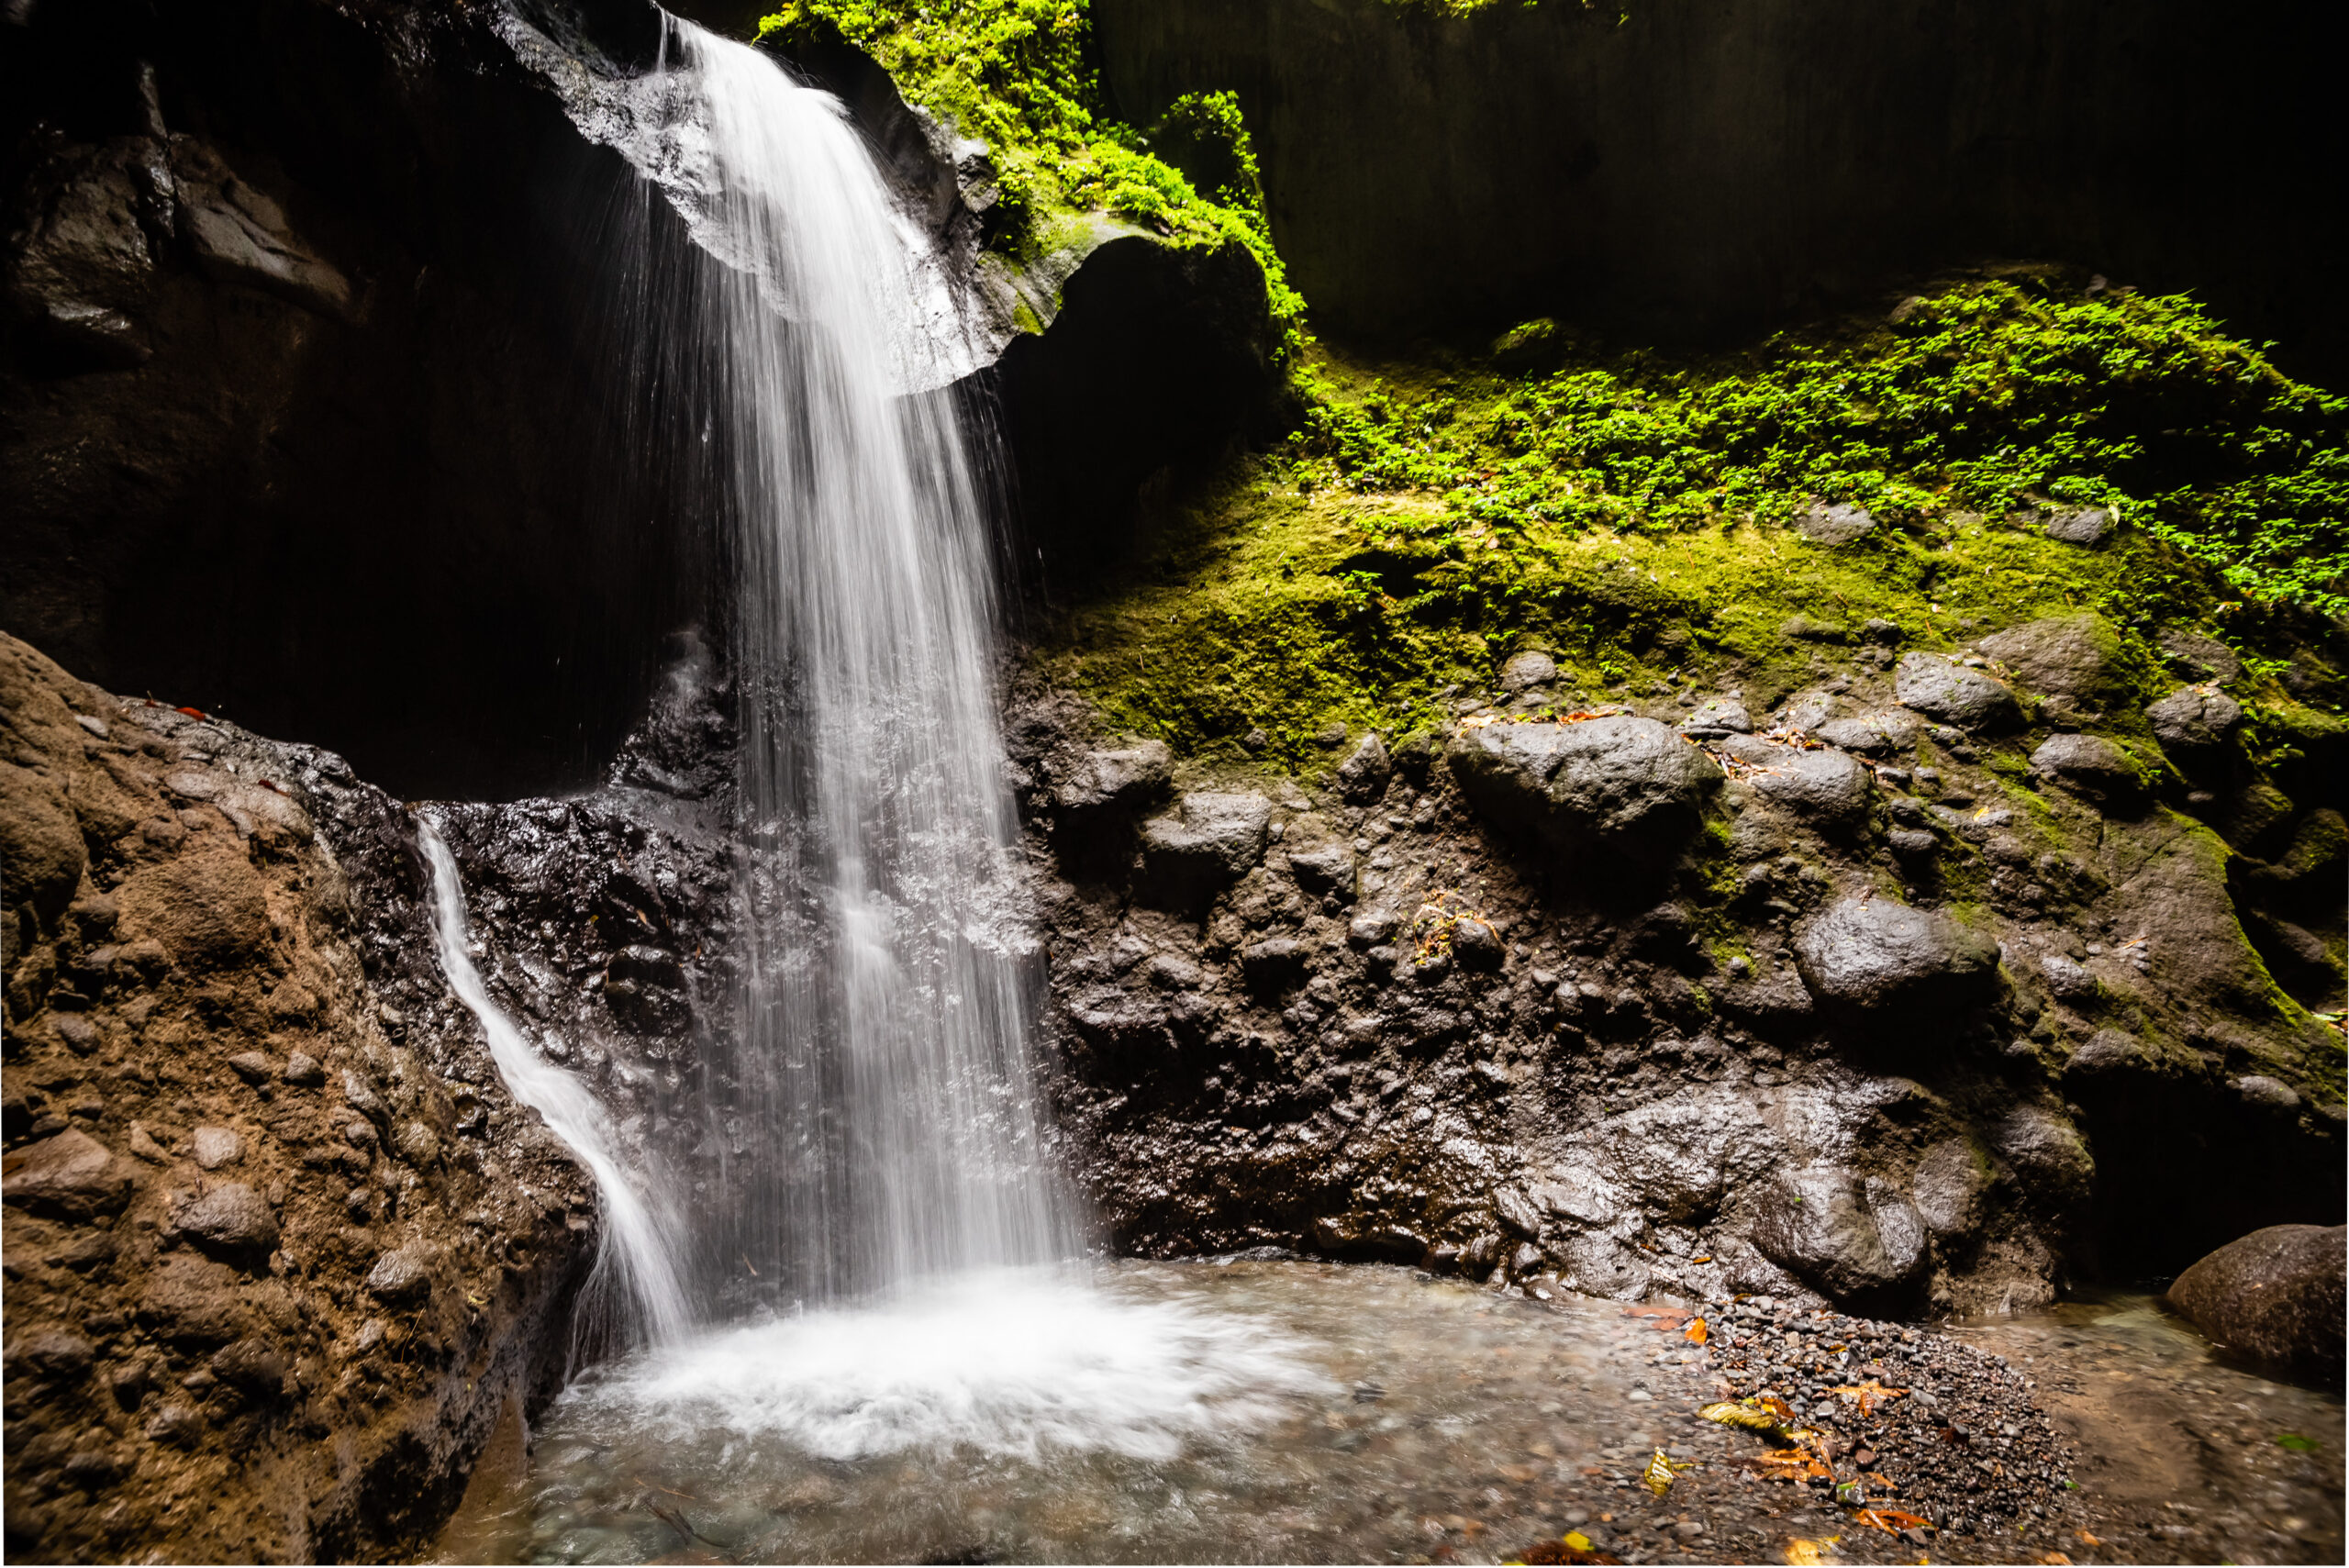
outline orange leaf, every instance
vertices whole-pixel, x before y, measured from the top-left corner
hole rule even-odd
[[[177,707],[176,712],[199,719],[205,719],[208,716],[202,710],[195,706],[184,706]]]
[[[1700,1346],[1706,1343],[1709,1337],[1709,1332],[1705,1320],[1701,1318],[1696,1318],[1690,1321],[1684,1336],[1690,1342]]]
[[[1924,1518],[1899,1510],[1886,1508],[1859,1509],[1854,1516],[1860,1522],[1887,1532],[1896,1534],[1904,1529],[1913,1528],[1932,1529],[1931,1521]]]

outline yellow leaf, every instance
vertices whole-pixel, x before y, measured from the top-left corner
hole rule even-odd
[[[1777,1417],[1756,1398],[1742,1401],[1709,1404],[1697,1412],[1700,1418],[1719,1424],[1764,1432],[1775,1430],[1779,1424]]]
[[[1663,1449],[1657,1449],[1642,1477],[1651,1491],[1660,1498],[1665,1496],[1671,1488],[1676,1471],[1689,1467],[1686,1462],[1675,1462],[1670,1459]]]
[[[1592,1550],[1592,1543],[1586,1535],[1578,1531],[1570,1531],[1562,1538],[1564,1545],[1575,1551],[1587,1551]]]
[[[1795,1568],[1817,1568],[1827,1562],[1824,1542],[1797,1537],[1788,1542],[1785,1554],[1785,1562]]]

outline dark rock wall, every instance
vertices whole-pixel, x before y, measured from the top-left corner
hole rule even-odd
[[[0,34],[9,50],[10,298],[0,373],[0,506],[11,516],[11,570],[0,593],[0,621],[109,685],[225,712],[261,729],[317,737],[403,793],[503,794],[591,779],[642,708],[663,634],[700,613],[706,553],[693,518],[670,515],[664,455],[678,444],[624,417],[630,369],[608,325],[615,226],[664,222],[618,161],[581,142],[555,104],[470,11],[233,1],[159,15],[40,5]],[[95,305],[121,318],[110,338],[77,325]],[[116,220],[94,239],[90,213]]]
[[[2349,351],[2349,314],[2308,280],[2321,273],[2335,205],[2324,195],[2344,139],[2318,76],[2322,14],[2308,4],[2250,11],[2167,0],[2148,6],[2072,0],[2050,6],[1722,0],[1693,5],[1493,5],[1464,18],[1385,0],[1099,0],[1092,8],[1108,91],[1122,117],[1147,125],[1183,91],[1235,89],[1260,151],[1275,235],[1296,282],[1326,328],[1397,336],[1554,311],[1653,339],[1724,333],[1877,285],[1887,273],[2012,254],[2069,259],[2147,288],[2202,290],[2239,328],[2332,365]]]
[[[85,686],[16,639],[0,637],[0,843],[9,897],[0,925],[6,974],[6,1540],[11,1560],[379,1561],[415,1553],[454,1507],[474,1459],[507,1412],[527,1420],[560,1386],[575,1351],[571,1309],[597,1239],[596,1188],[566,1149],[505,1091],[476,1029],[440,981],[424,917],[424,875],[405,812],[332,755]]]
[[[2029,1307],[2079,1279],[2156,1279],[2259,1223],[2338,1221],[2342,1114],[2339,1038],[2281,991],[2245,932],[2277,876],[2316,897],[2316,841],[2332,842],[2329,795],[2248,832],[2217,798],[2173,778],[2162,801],[2075,767],[2077,712],[1945,660],[1937,684],[1882,650],[1830,664],[1766,721],[1748,717],[1737,695],[1565,725],[1511,718],[1590,698],[1535,683],[1464,697],[1457,738],[1388,752],[1376,736],[1338,742],[1317,779],[1176,763],[1163,745],[1093,739],[1082,703],[1038,687],[1014,701],[1011,728],[1051,953],[1053,1094],[1074,1164],[1122,1249],[1167,1254],[1267,1245],[1413,1262],[1610,1296],[1807,1293],[1883,1314]],[[1997,693],[1978,726],[1929,722],[1895,694],[1944,707],[1961,675]],[[2338,1006],[2338,954],[2309,1004]],[[2066,622],[2004,634],[2046,644]]]

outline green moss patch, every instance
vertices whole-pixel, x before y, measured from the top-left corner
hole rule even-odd
[[[866,50],[887,71],[909,100],[990,148],[1006,217],[996,243],[1021,261],[1050,251],[1054,228],[1072,213],[1100,213],[1153,232],[1172,246],[1214,249],[1234,239],[1252,251],[1265,272],[1272,308],[1287,351],[1302,346],[1304,302],[1288,284],[1266,223],[1253,150],[1235,97],[1228,93],[1193,94],[1175,100],[1156,126],[1135,128],[1107,115],[1090,61],[1090,17],[1085,0],[961,0],[950,6],[917,0],[796,0],[761,21],[758,37],[785,42],[831,32]]]
[[[2147,637],[2161,626],[2200,626],[2247,655],[2242,694],[2282,705],[2274,678],[2295,651],[2338,659],[2340,615],[2349,610],[2349,401],[2291,382],[2186,300],[2087,292],[2047,273],[1971,277],[1905,303],[1893,317],[1775,336],[1742,352],[1701,358],[1606,351],[1547,323],[1527,324],[1485,352],[1377,362],[1315,348],[1297,371],[1308,414],[1284,448],[1237,462],[1157,534],[1130,574],[1097,593],[1045,639],[1040,658],[1099,703],[1106,721],[1199,753],[1266,731],[1275,759],[1296,765],[1331,720],[1404,732],[1440,720],[1451,686],[1486,686],[1509,652],[1539,646],[1590,699],[1737,683],[1762,704],[1849,659],[1871,618],[1895,622],[1910,646],[1948,650],[2014,621],[2094,610],[2116,629],[2129,695],[2150,696],[2165,682]],[[1818,546],[1787,525],[1816,503],[1864,505],[1878,526],[1851,544]],[[2042,526],[2053,510],[2111,507],[2121,527],[2095,548],[2058,542]],[[2335,723],[2337,684],[2290,706]]]

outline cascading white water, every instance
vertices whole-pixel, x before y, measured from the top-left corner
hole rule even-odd
[[[710,1144],[727,1156],[718,1192],[700,1200],[708,1266],[775,1265],[804,1298],[827,1299],[957,1270],[1066,1258],[1083,1239],[1043,1156],[1030,1064],[1010,808],[992,687],[996,653],[990,527],[951,393],[937,389],[919,275],[928,260],[837,99],[796,83],[770,58],[680,20],[667,33],[661,156],[705,255],[692,265],[647,271],[677,281],[670,298],[650,300],[649,327],[695,344],[685,379],[717,457],[710,503],[732,541],[734,649],[743,720],[741,794],[751,930],[741,1032],[712,1060]]]
[[[449,985],[483,1026],[499,1074],[518,1102],[535,1109],[590,1170],[597,1184],[604,1218],[598,1256],[583,1296],[582,1322],[611,1327],[625,1340],[660,1344],[677,1341],[694,1319],[674,1252],[674,1217],[655,1212],[622,1158],[615,1130],[602,1103],[574,1075],[545,1060],[507,1015],[495,1003],[473,960],[462,883],[452,854],[432,821],[419,815],[417,837],[430,873],[435,947]]]

